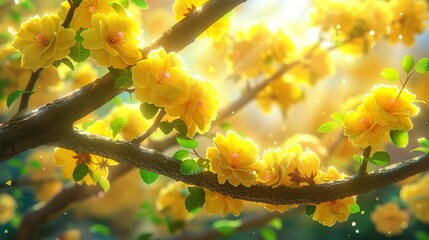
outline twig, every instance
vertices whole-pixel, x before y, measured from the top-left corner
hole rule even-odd
[[[74,15],[74,13],[76,9],[80,4],[83,1],[79,1],[79,2],[77,5],[76,2],[77,1],[67,0],[70,6],[69,10],[68,11],[65,19],[64,20],[63,24],[60,26],[63,26],[65,28],[69,28],[69,27]]]
[[[368,147],[364,149],[363,156],[363,160],[358,172],[358,175],[363,175],[367,174],[366,169],[367,169],[368,159],[370,157],[371,149],[372,149],[369,145]]]
[[[134,144],[139,144],[145,140],[147,138],[154,132],[155,132],[158,127],[159,124],[163,118],[166,114],[165,110],[162,108],[158,114],[158,115],[150,128],[146,130],[143,134],[138,137],[135,138],[130,142]]]
[[[33,92],[32,92],[38,79],[40,75],[43,70],[43,68],[40,68],[34,72],[32,72],[31,76],[28,82],[24,92],[21,98],[20,104],[19,107],[18,112],[17,114],[23,111],[27,110],[29,102],[30,96],[31,96]]]

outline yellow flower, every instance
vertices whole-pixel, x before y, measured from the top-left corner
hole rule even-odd
[[[135,91],[136,97],[139,101],[154,104],[159,107],[172,107],[186,102],[190,95],[191,87],[190,74],[183,61],[180,56],[173,52],[167,54],[163,48],[158,49],[150,52],[146,59],[141,60],[131,69],[132,73],[133,83],[136,89]]]
[[[95,69],[91,64],[87,62],[83,62],[76,66],[74,71],[75,75],[74,79],[72,83],[72,89],[74,90],[84,86],[85,85],[97,79],[97,73]]]
[[[121,16],[114,14],[105,15],[101,14],[94,14],[92,17],[92,23],[94,27],[81,33],[81,35],[84,39],[82,43],[84,47],[90,50],[90,55],[94,58],[98,65],[103,66],[117,68],[126,68],[127,66],[136,64],[139,59],[141,59],[142,55],[139,49],[139,36],[141,31],[136,21],[129,17]]]
[[[428,17],[427,11],[428,7],[426,2],[421,0],[390,0],[389,4],[394,17],[388,38],[392,42],[394,43],[401,39],[405,45],[413,45],[415,41],[414,34],[421,33],[426,29],[426,21]]]
[[[429,224],[429,187],[428,189],[429,181],[429,174],[427,174],[414,183],[405,185],[401,187],[400,194],[400,199],[407,203],[408,207],[416,218],[424,223]]]
[[[186,124],[188,128],[188,136],[191,137],[194,135],[198,127],[198,133],[203,133],[207,132],[210,128],[211,122],[215,119],[217,115],[217,111],[220,105],[220,102],[218,98],[219,93],[216,87],[213,83],[204,80],[199,77],[195,76],[191,79],[192,83],[191,92],[187,101],[181,104],[177,104],[171,107],[166,107],[166,112],[171,116],[176,117],[180,116],[180,117]]]
[[[40,68],[45,68],[52,64],[56,60],[60,60],[66,57],[70,53],[70,49],[75,43],[75,32],[69,29],[66,29],[60,26],[60,18],[56,15],[50,14],[52,15],[45,15],[41,18],[38,16],[31,18],[22,24],[13,41],[13,46],[22,53],[21,66],[28,69],[36,70]]]
[[[207,157],[211,162],[211,170],[217,174],[219,183],[223,184],[227,181],[234,186],[241,184],[247,187],[256,183],[256,178],[255,174],[261,170],[262,164],[257,159],[259,150],[256,144],[250,139],[243,139],[234,132],[228,130],[226,137],[219,133],[217,133],[213,141],[216,147],[207,148]]]
[[[139,104],[124,104],[119,106],[114,107],[107,116],[106,121],[109,122],[113,121],[116,117],[124,117],[126,121],[126,126],[122,129],[121,133],[125,140],[130,140],[142,134],[151,126],[151,122],[143,117],[141,113],[139,108]]]
[[[159,213],[161,217],[171,217],[175,221],[185,221],[191,219],[193,215],[188,212],[185,206],[185,201],[187,185],[183,183],[179,182],[169,182],[168,185],[161,189],[158,196],[156,200],[156,208]]]
[[[264,153],[263,158],[264,167],[257,175],[259,181],[263,184],[268,186],[277,187],[284,184],[285,180],[287,177],[287,173],[291,172],[290,167],[289,167],[293,156],[295,155],[290,154],[282,149],[270,149]]]
[[[228,13],[210,26],[207,30],[202,33],[198,38],[202,38],[207,37],[212,39],[218,42],[222,37],[229,29],[231,25],[232,21],[231,17],[231,13]],[[188,15],[196,11],[199,11],[200,7],[209,0],[176,0],[173,5],[173,10],[175,14],[173,18],[177,21],[181,20]]]
[[[367,95],[364,100],[363,105],[364,111],[373,116],[379,124],[387,126],[391,129],[400,130],[409,130],[413,128],[413,125],[410,118],[418,115],[420,109],[412,103],[415,101],[416,96],[405,89],[404,89],[398,97],[399,92],[398,88],[395,86],[378,85],[373,88],[370,95]]]
[[[17,207],[17,204],[14,198],[8,194],[4,193],[0,194],[0,224],[5,224],[11,220],[15,215],[15,211]]]
[[[393,202],[389,202],[382,205],[378,205],[375,210],[371,214],[371,220],[374,224],[377,232],[390,237],[391,236],[398,235],[402,234],[403,230],[407,228],[410,218],[406,211],[400,209],[397,203]]]
[[[292,171],[287,173],[291,178],[289,181],[294,183],[299,186],[306,185],[311,185],[315,184],[315,179],[318,178],[320,164],[320,160],[318,156],[312,150],[301,151],[301,146],[298,144],[291,146],[287,149],[293,158],[295,167],[290,170]]]
[[[346,115],[344,121],[344,135],[347,136],[354,146],[358,146],[364,148],[369,146],[373,147],[381,144],[385,136],[387,136],[389,129],[375,121],[375,116],[372,115],[363,110],[362,111],[362,107],[358,107],[358,111],[349,111]]]
[[[321,173],[318,179],[317,184],[325,183],[327,182],[339,180],[343,179],[349,176],[345,175],[347,174],[341,173],[335,168],[336,167],[330,166],[326,172],[321,171]]]
[[[272,110],[273,104],[277,104],[283,113],[286,113],[289,108],[292,104],[296,103],[303,99],[303,92],[297,83],[286,77],[282,77],[273,81],[258,94],[256,99],[259,106],[264,113],[268,113]]]
[[[209,214],[216,214],[220,212],[222,212],[222,217],[224,217],[229,213],[231,212],[234,216],[239,216],[240,212],[242,211],[244,207],[243,205],[243,201],[239,199],[235,199],[229,196],[220,194],[221,193],[214,192],[207,189],[204,189],[205,193],[205,202],[208,215]]]
[[[65,149],[61,148],[55,148],[54,164],[62,166],[62,174],[63,178],[68,179],[74,183],[73,172],[78,164],[84,164],[88,166],[89,170],[93,172],[95,176],[102,176],[107,177],[108,173],[108,167],[119,164],[111,159],[107,159],[99,156],[86,153],[77,153],[70,150]],[[107,137],[112,138],[112,132],[104,121],[99,120],[94,123],[88,127],[87,132]],[[77,182],[80,184],[84,182],[89,185],[96,184],[89,173],[81,180]],[[119,139],[118,135],[115,139]]]
[[[338,222],[345,222],[350,214],[350,206],[355,203],[355,197],[347,197],[347,198],[336,200],[326,202],[316,205],[316,209],[314,213],[313,220],[314,220],[326,226],[331,226]]]
[[[283,213],[290,209],[291,208],[296,208],[299,206],[297,205],[278,205],[266,204],[262,204],[268,211],[272,212],[277,211],[281,213]]]

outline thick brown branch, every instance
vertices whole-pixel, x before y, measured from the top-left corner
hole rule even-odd
[[[141,147],[127,142],[119,141],[113,142],[106,138],[75,131],[64,137],[52,144],[78,152],[85,152],[95,154],[115,160],[123,164],[134,167],[141,168],[164,175],[178,181],[206,188],[236,198],[250,201],[267,203],[276,205],[287,204],[319,203],[361,194],[404,179],[410,176],[429,170],[429,157],[426,155],[413,159],[404,161],[398,164],[387,167],[365,175],[358,175],[345,180],[324,184],[301,187],[292,187],[282,186],[275,188],[262,185],[255,185],[248,188],[241,185],[235,187],[229,184],[219,184],[216,175],[210,172],[204,172],[195,176],[184,176],[179,172],[180,162],[157,151]]]

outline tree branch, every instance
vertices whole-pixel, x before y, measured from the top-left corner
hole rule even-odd
[[[185,176],[180,173],[180,162],[155,150],[145,148],[128,142],[118,141],[112,141],[106,138],[95,135],[91,135],[75,130],[52,144],[78,152],[85,152],[116,160],[118,162],[132,167],[141,168],[169,177],[177,181],[181,181],[187,184],[203,187],[230,196],[234,198],[277,205],[290,204],[304,204],[311,203],[315,204],[328,201],[339,199],[364,193],[404,179],[410,176],[429,170],[429,156],[425,155],[383,168],[368,174],[362,175],[357,175],[344,180],[324,184],[300,187],[292,187],[282,186],[275,188],[259,184],[248,188],[241,185],[235,187],[229,184],[218,184],[217,177],[213,172],[204,172],[195,176]]]

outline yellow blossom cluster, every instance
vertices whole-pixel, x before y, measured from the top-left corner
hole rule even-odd
[[[86,174],[82,180],[78,181],[79,185],[84,182],[89,185],[95,184],[96,180],[102,177],[104,178],[108,176],[108,167],[119,164],[113,160],[101,157],[96,155],[85,153],[77,153],[68,149],[58,148],[55,149],[54,163],[58,166],[62,166],[62,174],[63,178],[68,179],[73,182],[75,181],[73,175],[75,168],[80,164],[85,164],[89,169],[92,174]],[[110,130],[106,122],[100,120],[95,122],[85,130],[89,133],[107,137],[109,138],[113,138],[112,130]],[[77,128],[82,128],[82,126],[78,124]],[[114,139],[119,139],[118,134]]]
[[[365,148],[369,146],[373,147],[381,144],[390,130],[404,130],[409,131],[413,126],[410,118],[416,116],[419,112],[419,108],[414,104],[416,96],[405,89],[401,91],[395,86],[383,85],[376,85],[372,90],[370,94],[365,95],[364,99],[362,104],[358,106],[357,111],[350,111],[346,114],[344,122],[344,135],[348,136],[353,145]]]
[[[320,26],[322,32],[329,34],[332,41],[344,43],[341,48],[347,52],[360,54],[367,52],[370,47],[383,37],[386,37],[394,43],[401,39],[405,45],[412,45],[414,42],[414,35],[423,32],[426,26],[425,22],[428,16],[426,12],[427,6],[427,2],[420,0],[409,0],[405,1],[399,0],[385,1],[361,0],[315,0],[310,13],[310,24]]]
[[[182,119],[186,124],[188,128],[188,136],[193,136],[197,130],[201,133],[209,131],[211,121],[215,119],[220,103],[218,97],[219,93],[214,84],[205,80],[198,76],[193,76],[183,60],[180,56],[173,52],[167,53],[162,47],[149,53],[146,59],[141,60],[131,69],[132,73],[133,84],[135,88],[136,97],[139,101],[153,104],[159,107],[163,107],[170,117]]]
[[[173,6],[174,18],[177,22],[181,20],[187,16],[195,12],[199,11],[203,4],[209,0],[176,0]],[[231,25],[232,21],[231,14],[229,13],[224,16],[214,23],[203,32],[198,38],[206,38],[204,37],[210,38],[218,42],[222,37],[229,29]]]
[[[400,199],[407,203],[408,207],[416,218],[421,221],[427,224],[429,223],[429,187],[428,189],[429,181],[429,174],[426,174],[421,178],[414,183],[403,185],[400,192]]]
[[[160,216],[167,218],[167,217],[171,217],[175,221],[184,221],[189,220],[194,216],[188,212],[185,206],[185,200],[187,193],[187,185],[181,182],[169,182],[165,187],[161,189],[156,200],[156,208]]]
[[[233,76],[236,75],[249,78],[254,77],[260,74],[265,74],[269,75],[275,72],[279,65],[288,61],[295,52],[295,45],[291,39],[283,30],[279,29],[275,33],[269,29],[265,23],[256,23],[246,30],[241,30],[237,32],[233,42],[231,44],[229,52],[226,59]]]
[[[243,139],[233,131],[228,131],[225,137],[219,132],[213,140],[215,147],[208,148],[206,155],[210,161],[211,171],[217,174],[218,182],[224,185],[227,181],[232,185],[236,187],[241,184],[248,187],[257,183],[263,184],[275,188],[281,186],[289,186],[298,187],[324,183],[344,179],[347,175],[339,173],[335,167],[329,167],[326,173],[320,169],[320,159],[312,150],[303,150],[300,144],[292,144],[283,148],[275,149],[270,149],[264,152],[261,161],[258,155],[259,150],[256,144],[250,139]],[[355,203],[355,197],[347,197],[347,198],[326,202],[316,205],[316,210],[313,219],[327,226],[332,226],[336,221],[341,222],[346,220],[350,213],[350,206]],[[236,216],[242,209],[242,203],[224,195],[206,190],[206,201],[217,202],[219,204],[216,208],[212,206],[208,212],[213,213],[222,212],[224,216],[230,211]],[[270,211],[278,211],[283,212],[297,205],[279,205],[263,204]]]
[[[60,25],[60,19],[57,15],[52,14],[48,15],[45,15],[41,17],[37,16],[31,18],[22,24],[20,29],[13,40],[13,46],[22,53],[21,63],[21,67],[33,70],[34,71],[40,68],[45,68],[52,64],[56,60],[60,60],[66,57],[70,53],[70,49],[76,42],[74,38],[75,34],[74,30],[66,29]]]
[[[71,21],[70,26],[73,30],[77,31],[81,28],[90,28],[94,27],[92,20],[92,16],[98,13],[107,15],[115,12],[114,8],[109,4],[110,0],[83,0],[75,10]],[[58,15],[64,20],[66,15],[70,8],[70,5],[68,1],[64,1],[61,5],[61,10]]]
[[[410,217],[406,211],[400,209],[398,204],[394,202],[389,202],[382,205],[378,205],[375,210],[371,214],[371,220],[375,225],[376,231],[384,235],[389,236],[399,235],[402,234],[403,230],[407,228],[410,220]]]

